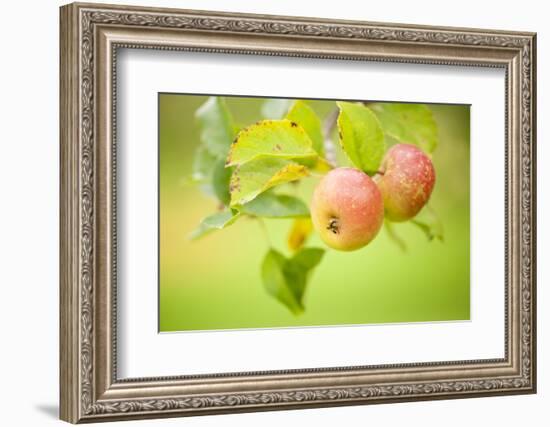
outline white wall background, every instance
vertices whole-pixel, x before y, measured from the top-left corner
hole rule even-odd
[[[56,0],[8,2],[2,6],[0,82],[0,329],[1,336],[0,359],[0,419],[2,425],[44,426],[62,424],[57,419],[58,385],[58,79],[58,6],[62,3]],[[550,321],[550,292],[545,286],[549,279],[550,269],[544,260],[550,252],[550,243],[542,237],[550,235],[550,198],[546,188],[550,178],[550,170],[544,167],[550,160],[550,149],[544,142],[549,138],[550,126],[542,118],[550,116],[550,102],[547,77],[550,73],[550,34],[544,2],[534,0],[481,2],[477,0],[463,0],[456,2],[394,0],[390,2],[280,0],[271,2],[228,0],[132,0],[133,4],[228,11],[472,27],[538,31],[538,141],[538,190],[538,249],[539,255],[538,288],[539,317],[538,322],[539,394],[533,395],[292,411],[273,412],[150,421],[127,422],[123,425],[251,426],[310,425],[397,425],[404,422],[411,426],[518,425],[546,425],[550,403],[550,338],[547,331]]]

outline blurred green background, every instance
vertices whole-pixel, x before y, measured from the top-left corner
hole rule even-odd
[[[470,214],[469,151],[470,119],[469,106],[445,105],[430,105],[438,126],[440,144],[432,156],[436,171],[436,183],[430,203],[443,222],[445,241],[429,241],[419,228],[409,223],[395,224],[395,230],[409,247],[405,253],[389,238],[384,227],[373,242],[363,249],[349,253],[329,250],[314,233],[306,246],[327,248],[324,259],[312,274],[304,297],[305,312],[297,317],[264,290],[260,275],[260,266],[269,244],[257,220],[243,218],[226,229],[214,232],[195,242],[187,238],[204,217],[216,211],[216,201],[202,193],[200,187],[190,182],[193,154],[199,143],[199,128],[193,113],[208,97],[176,94],[159,94],[159,156],[160,172],[159,217],[160,285],[159,328],[161,332],[175,331],[403,322],[468,320],[470,316]],[[243,127],[263,118],[260,109],[264,98],[226,97],[226,102],[236,122]],[[268,219],[266,223],[271,245],[287,255],[286,239],[292,220]],[[322,119],[336,107],[334,101],[313,101],[309,103]],[[296,190],[308,203],[318,178],[306,178]],[[340,164],[347,164],[345,155],[336,147]]]

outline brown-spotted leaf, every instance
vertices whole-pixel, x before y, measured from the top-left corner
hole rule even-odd
[[[313,144],[310,138],[303,128],[295,122],[288,120],[263,120],[252,125],[240,131],[230,149],[227,159],[227,166],[238,166],[243,165],[251,161],[266,157],[282,159],[298,159],[313,158],[318,155],[313,148]]]
[[[301,179],[309,174],[307,167],[292,161],[285,159],[269,157],[264,157],[236,167],[231,177],[230,184],[230,188],[231,200],[230,205],[231,207],[242,205],[252,200],[264,191],[281,184]]]
[[[324,141],[322,131],[322,125],[320,119],[312,108],[305,102],[301,100],[295,101],[287,114],[286,119],[296,123],[304,129],[312,141],[314,150],[318,153],[319,157],[324,155]]]

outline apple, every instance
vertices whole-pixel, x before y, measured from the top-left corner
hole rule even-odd
[[[429,200],[435,183],[435,170],[431,160],[421,149],[416,146],[408,144],[397,144],[390,148],[384,157],[378,174],[374,178],[382,194],[386,218],[392,221],[397,222],[406,221],[416,216]]]
[[[384,217],[383,199],[378,187],[368,175],[358,169],[346,167],[340,167],[332,170],[322,178],[314,191],[310,207],[313,225],[323,241],[330,247],[342,251],[351,251],[363,247],[373,240],[381,228]]]

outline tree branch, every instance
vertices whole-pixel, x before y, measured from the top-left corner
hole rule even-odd
[[[336,126],[339,110],[335,109],[329,113],[325,119],[323,126],[324,145],[325,153],[325,157],[328,162],[331,166],[336,167],[336,153],[333,141],[332,142],[331,136]]]

